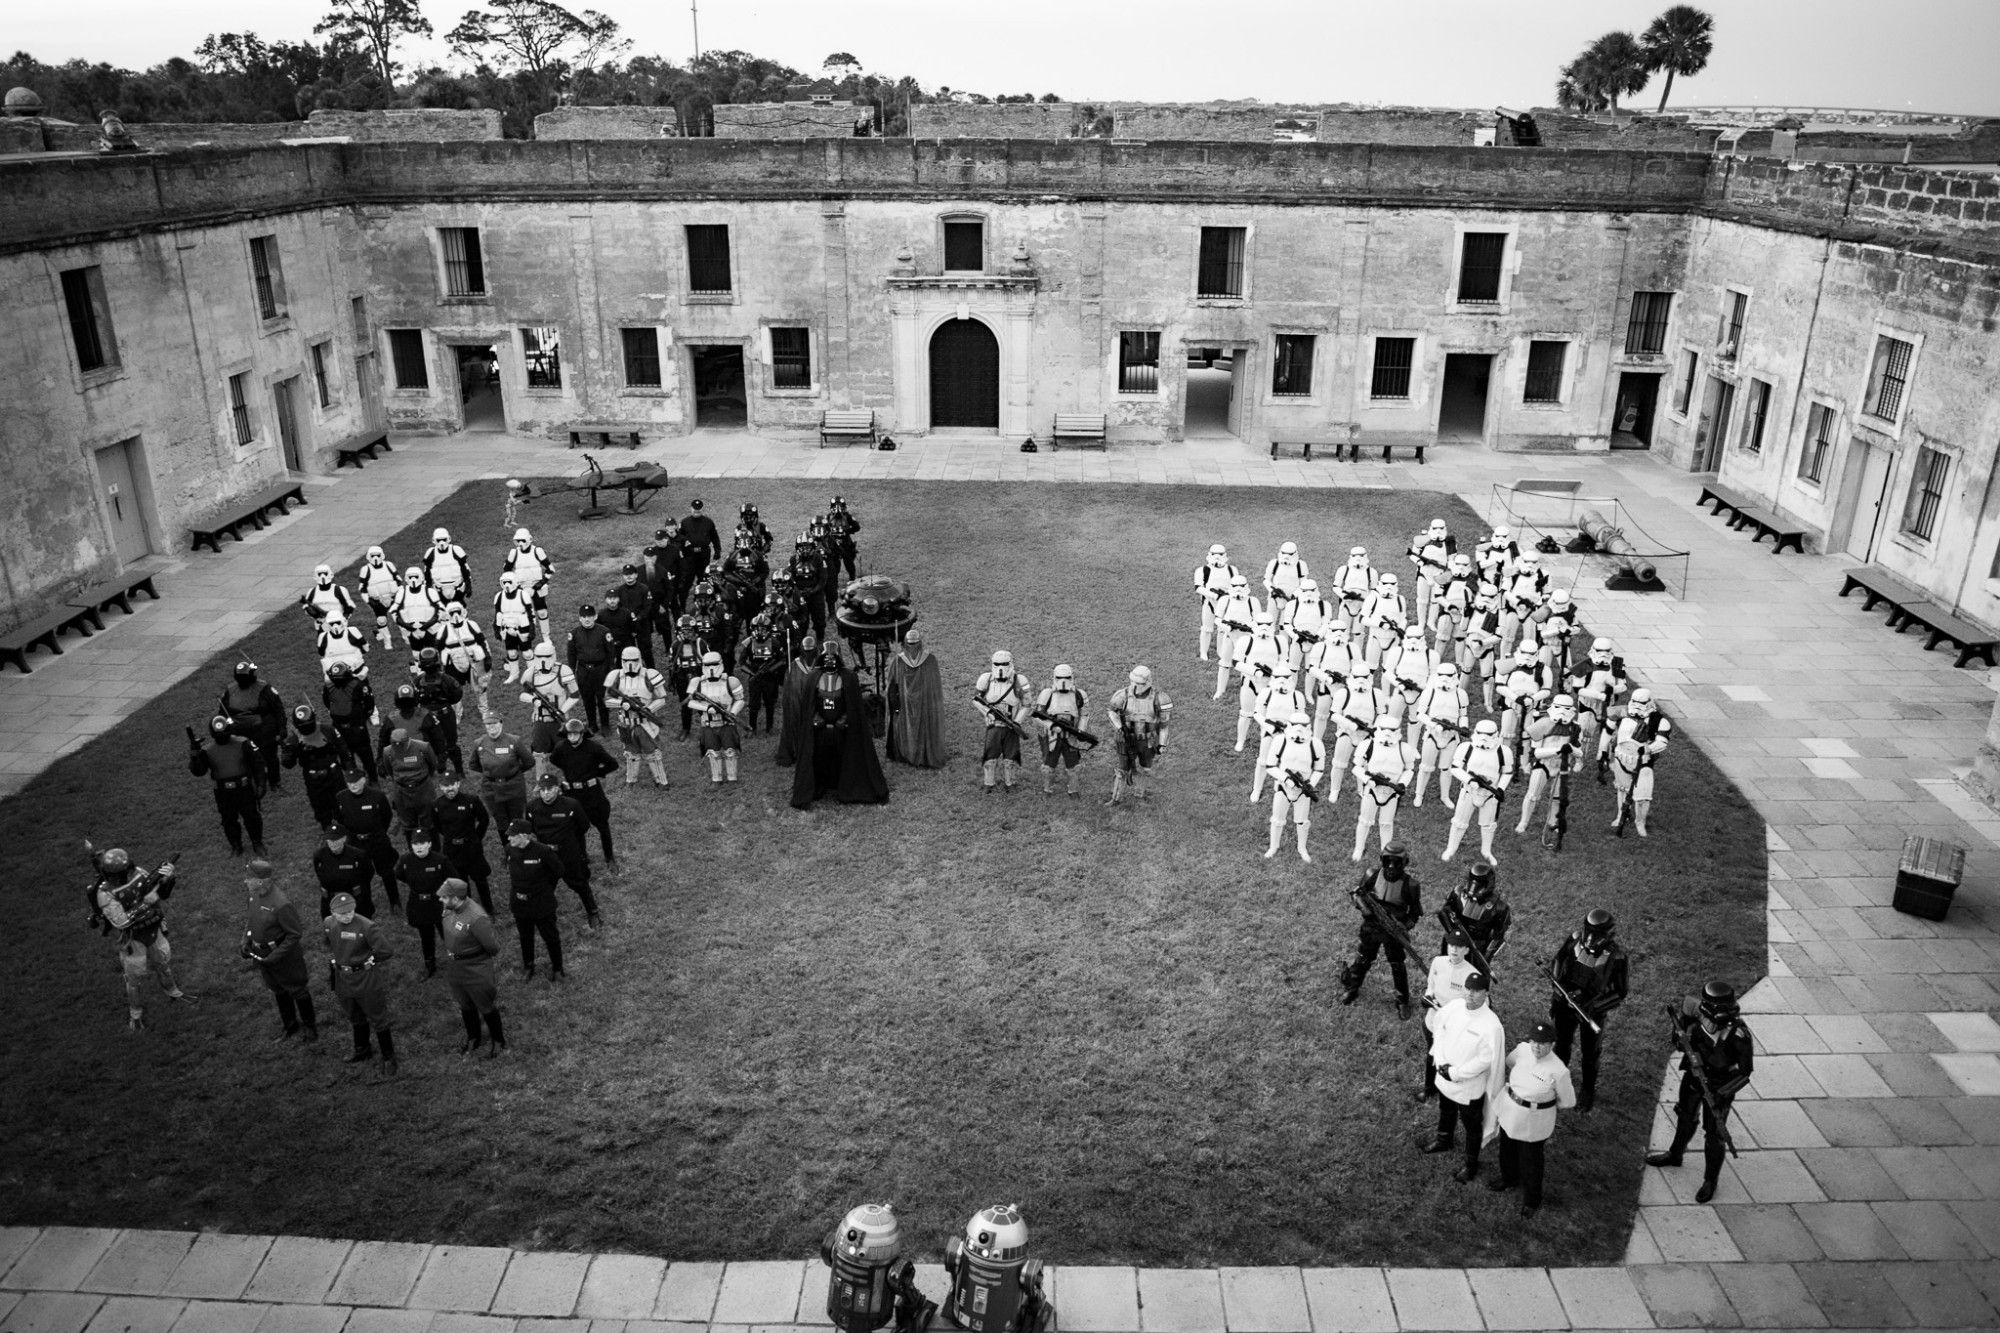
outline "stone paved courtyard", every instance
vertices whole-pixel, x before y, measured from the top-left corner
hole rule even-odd
[[[1622,1269],[1059,1269],[1052,1279],[1062,1327],[1080,1333],[1303,1333],[1327,1330],[1712,1327],[1989,1329],[2000,1322],[2000,943],[2000,819],[1957,787],[1993,705],[1985,673],[1959,669],[1836,596],[1843,559],[1774,555],[1693,508],[1695,482],[1642,456],[1520,456],[1438,448],[1427,466],[1270,461],[1232,440],[1024,456],[993,442],[911,442],[895,453],[816,449],[794,442],[705,434],[646,451],[680,478],[894,477],[1420,488],[1454,492],[1489,513],[1492,488],[1528,476],[1578,479],[1585,495],[1617,497],[1653,536],[1692,551],[1686,599],[1606,593],[1589,577],[1576,588],[1585,613],[1758,807],[1770,830],[1769,973],[1745,1003],[1758,1043],[1758,1076],[1736,1107],[1740,1148],[1711,1205],[1692,1204],[1699,1168],[1649,1173]],[[63,1228],[0,1230],[0,1330],[616,1331],[823,1325],[824,1269],[802,1258],[724,1264],[346,1241]],[[162,598],[22,676],[0,675],[0,792],[12,791],[295,598],[315,562],[353,560],[375,534],[406,524],[467,478],[572,472],[578,456],[523,439],[409,440],[365,471],[309,481],[310,506],[222,553],[161,561]],[[1947,922],[1933,925],[1888,908],[1898,848],[1915,831],[1966,845],[1966,883]],[[1615,1040],[1662,1042],[1665,1034],[1642,1013],[1629,1016]],[[678,514],[694,489],[678,484],[662,503]],[[743,488],[718,485],[712,504]]]

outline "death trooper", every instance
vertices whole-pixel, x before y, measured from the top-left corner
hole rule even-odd
[[[500,589],[494,597],[494,630],[499,639],[506,658],[505,682],[511,684],[520,679],[522,657],[534,644],[535,618],[532,598],[520,588],[516,576],[504,573],[500,579]]]
[[[424,571],[416,566],[410,566],[391,606],[391,616],[404,633],[406,644],[413,655],[432,642],[432,636],[442,619],[444,602],[426,581]]]
[[[1337,705],[1335,693],[1343,694],[1351,671],[1365,671],[1365,666],[1350,658],[1347,631],[1336,622],[1329,622],[1317,642],[1303,652],[1298,674],[1301,689],[1312,706],[1314,738],[1324,740],[1327,724]]]
[[[434,528],[431,545],[422,556],[423,570],[428,583],[441,602],[465,601],[470,594],[470,560],[464,548],[455,544],[445,527]]]
[[[1476,724],[1470,743],[1461,747],[1452,762],[1452,773],[1459,786],[1449,833],[1441,858],[1448,861],[1455,855],[1463,836],[1475,817],[1479,820],[1482,856],[1488,863],[1496,863],[1493,846],[1500,806],[1512,778],[1514,765],[1513,751],[1501,742],[1498,728],[1489,718]]]
[[[1208,661],[1211,642],[1216,642],[1222,659],[1226,662],[1229,657],[1228,638],[1220,626],[1219,612],[1235,581],[1241,577],[1236,567],[1229,562],[1225,545],[1218,543],[1210,546],[1205,562],[1195,571],[1195,591],[1200,607],[1200,623],[1198,645],[1198,660]]]
[[[1559,677],[1569,660],[1571,642],[1576,634],[1578,609],[1568,590],[1559,588],[1551,592],[1548,601],[1533,623],[1539,658],[1553,676]]]
[[[1011,653],[999,649],[992,654],[988,670],[978,677],[974,686],[974,706],[986,730],[982,758],[982,789],[990,795],[998,780],[1010,791],[1015,787],[1021,761],[1020,742],[1024,726],[1023,719],[1031,710],[1031,687],[1027,678],[1016,671]]]
[[[1386,717],[1378,719],[1371,738],[1357,749],[1353,766],[1360,801],[1352,860],[1357,863],[1363,859],[1371,826],[1378,831],[1381,847],[1387,849],[1394,840],[1394,824],[1400,801],[1415,776],[1418,756],[1404,740],[1400,726]]]
[[[1409,546],[1408,556],[1415,569],[1413,580],[1417,602],[1417,622],[1427,628],[1431,625],[1430,610],[1436,593],[1442,590],[1451,574],[1451,561],[1457,550],[1456,539],[1452,537],[1444,520],[1432,519],[1425,531],[1416,534]]]
[[[1300,579],[1295,597],[1283,605],[1279,612],[1279,627],[1287,632],[1293,641],[1293,660],[1295,665],[1300,665],[1337,624],[1336,608],[1322,596],[1316,580],[1308,577]]]
[[[1533,815],[1544,794],[1552,792],[1559,774],[1573,771],[1579,764],[1580,732],[1576,702],[1570,694],[1557,694],[1552,700],[1546,713],[1529,724],[1519,759],[1527,768],[1528,784],[1516,830],[1517,834],[1527,834]]]
[[[1260,738],[1256,770],[1250,799],[1253,803],[1260,799],[1267,769],[1274,751],[1293,724],[1311,725],[1312,706],[1301,688],[1297,673],[1289,661],[1281,661],[1274,671],[1270,685],[1259,701],[1255,716]]]
[[[1422,807],[1432,774],[1449,762],[1459,739],[1468,734],[1470,705],[1469,697],[1462,685],[1456,665],[1448,661],[1437,663],[1430,679],[1406,715],[1408,739],[1419,751],[1419,765],[1412,804],[1414,809]]]
[[[391,609],[401,586],[394,564],[388,561],[383,547],[371,544],[358,571],[357,586],[373,615],[375,623],[375,638],[385,648],[393,647]]]
[[[1491,535],[1476,548],[1474,558],[1482,579],[1503,588],[1522,552],[1507,525],[1498,525],[1491,530]]]
[[[1598,764],[1602,781],[1615,727],[1615,710],[1630,687],[1624,659],[1616,654],[1610,638],[1599,637],[1594,640],[1584,659],[1570,669],[1564,683],[1576,696],[1579,707],[1579,721],[1582,727],[1579,756],[1588,755]]]
[[[1301,582],[1310,577],[1307,565],[1299,556],[1296,542],[1286,541],[1281,544],[1279,554],[1265,566],[1263,581],[1267,596],[1267,603],[1282,621],[1285,617],[1286,607],[1297,596]]]
[[[1446,579],[1430,600],[1428,626],[1433,631],[1436,650],[1440,657],[1456,660],[1458,642],[1470,620],[1477,589],[1477,581],[1471,557],[1464,553],[1450,555]]]
[[[445,621],[433,638],[440,655],[444,671],[463,686],[471,686],[480,696],[483,710],[490,670],[490,654],[485,633],[478,623],[470,618],[463,603],[453,602],[446,609]]]
[[[1632,691],[1624,718],[1618,724],[1612,751],[1612,776],[1618,799],[1618,816],[1612,827],[1621,834],[1628,809],[1640,838],[1648,836],[1647,821],[1653,797],[1655,759],[1667,747],[1673,723],[1657,708],[1650,691],[1642,688]]]
[[[1470,690],[1474,682],[1478,683],[1486,711],[1495,712],[1501,617],[1499,592],[1496,585],[1481,580],[1476,589],[1471,612],[1458,643],[1457,659],[1461,674]]]
[[[615,722],[623,751],[625,785],[631,786],[637,783],[642,760],[657,788],[670,787],[659,744],[662,722],[674,698],[664,676],[656,669],[645,666],[639,649],[635,645],[622,648],[619,666],[604,679],[604,697],[607,710]]]
[[[1337,605],[1340,623],[1349,629],[1351,636],[1360,623],[1367,598],[1375,590],[1376,574],[1369,562],[1367,549],[1362,546],[1351,547],[1347,562],[1336,571],[1327,588]]]
[[[1058,718],[1073,728],[1083,728],[1089,694],[1076,685],[1073,667],[1060,663],[1054,669],[1050,686],[1039,693],[1035,709],[1038,721],[1043,794],[1051,795],[1058,768],[1066,769],[1066,792],[1072,797],[1080,796],[1080,780],[1084,751],[1074,737],[1066,734],[1049,719]]]
[[[535,544],[529,529],[521,527],[514,532],[512,546],[505,558],[503,570],[514,575],[519,589],[528,594],[532,600],[538,635],[543,642],[552,642],[547,598],[550,576],[554,571],[554,565],[544,548]]]
[[[699,747],[708,763],[712,785],[738,782],[738,763],[740,748],[739,720],[745,711],[746,697],[743,684],[736,676],[725,674],[722,655],[714,650],[703,655],[701,673],[688,685],[687,706],[695,712]]]
[[[1523,632],[1548,600],[1549,575],[1540,568],[1540,555],[1533,550],[1520,556],[1507,580],[1502,586],[1502,650],[1506,651],[1517,642],[1517,635]]]
[[[1312,736],[1308,724],[1301,719],[1288,725],[1260,764],[1259,783],[1267,774],[1274,786],[1266,860],[1274,857],[1279,849],[1287,816],[1293,825],[1300,859],[1311,864],[1308,841],[1314,793],[1325,774],[1326,753],[1323,744]]]
[[[1421,627],[1414,622],[1404,626],[1400,640],[1384,663],[1383,683],[1392,693],[1394,701],[1392,712],[1398,721],[1406,719],[1417,700],[1431,680],[1438,658],[1426,642]]]
[[[1399,587],[1397,576],[1391,573],[1383,573],[1379,577],[1375,588],[1364,601],[1361,618],[1368,631],[1365,653],[1366,662],[1371,671],[1379,667],[1383,656],[1393,642],[1400,642],[1402,629],[1409,624],[1409,610],[1407,602]]]
[[[1219,700],[1223,697],[1236,661],[1253,635],[1259,609],[1256,601],[1249,591],[1247,578],[1239,572],[1231,572],[1227,591],[1216,608],[1218,669],[1214,698]]]
[[[329,677],[335,665],[344,665],[354,678],[363,680],[367,678],[366,656],[369,639],[358,626],[350,625],[343,615],[331,614],[320,624],[316,637],[316,646],[323,674]]]
[[[313,581],[300,599],[300,604],[311,619],[318,623],[336,615],[349,622],[355,618],[356,605],[352,596],[345,588],[334,583],[332,566],[322,563],[315,568]]]
[[[1236,748],[1240,753],[1244,748],[1261,699],[1269,689],[1277,668],[1282,664],[1289,665],[1290,654],[1287,642],[1278,635],[1274,616],[1270,610],[1259,609],[1254,614],[1252,635],[1238,646],[1234,670],[1239,677],[1239,713]]]
[[[1534,646],[1524,641],[1516,647],[1505,678],[1500,687],[1502,733],[1514,744],[1520,745],[1528,721],[1539,707],[1546,703],[1553,692],[1552,674],[1544,667]]]
[[[1367,747],[1371,736],[1378,725],[1394,725],[1389,694],[1376,686],[1364,667],[1357,664],[1336,689],[1332,704],[1332,715],[1336,736],[1329,792],[1329,804],[1337,804],[1344,775],[1352,766],[1355,755]]]

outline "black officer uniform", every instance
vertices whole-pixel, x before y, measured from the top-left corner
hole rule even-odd
[[[357,793],[350,788],[343,789],[335,799],[339,822],[347,829],[353,845],[368,859],[374,870],[381,878],[392,907],[401,907],[401,898],[395,871],[397,854],[391,838],[395,815],[385,794],[371,781]]]
[[[441,792],[432,808],[432,820],[437,833],[440,849],[458,875],[471,883],[482,906],[491,916],[490,867],[484,848],[484,839],[491,822],[486,806],[476,797],[462,790],[449,796]]]
[[[587,922],[594,926],[598,921],[598,908],[591,885],[591,873],[585,843],[590,821],[577,800],[558,791],[553,800],[543,799],[559,779],[551,772],[540,785],[540,790],[528,803],[528,819],[536,839],[551,846],[557,852],[559,875],[576,893],[585,909]]]
[[[419,933],[426,978],[436,974],[436,946],[441,927],[442,911],[438,890],[445,880],[455,877],[453,866],[433,840],[427,855],[419,856],[413,848],[398,859],[395,869],[398,877],[409,890],[405,913],[407,923]]]
[[[579,607],[579,624],[568,633],[567,660],[576,680],[588,725],[594,730],[603,730],[609,725],[604,700],[604,679],[614,668],[623,645],[617,632],[596,620],[596,609],[587,603]],[[631,594],[630,589],[616,589],[618,613],[627,634],[640,633],[626,600]],[[643,586],[637,591],[644,596]]]
[[[279,694],[272,686],[258,678],[256,666],[247,660],[236,663],[231,684],[220,695],[219,713],[230,719],[236,734],[254,743],[264,768],[265,780],[271,790],[281,789],[279,742],[287,732],[286,712]]]
[[[662,639],[666,638],[671,619],[680,613],[680,595],[677,590],[682,549],[678,537],[678,522],[668,518],[667,525],[656,530],[654,542],[642,548],[642,554],[651,559],[649,579],[656,616],[659,620]]]
[[[419,669],[412,681],[418,703],[430,713],[436,725],[441,744],[432,741],[434,750],[449,763],[453,772],[464,775],[464,764],[461,750],[457,709],[463,698],[463,684],[443,670],[442,660],[435,648],[424,648],[419,655]]]
[[[562,777],[565,793],[576,801],[591,825],[598,831],[606,867],[616,867],[610,823],[611,807],[603,786],[603,778],[619,771],[620,766],[598,740],[579,729],[567,729],[551,750],[549,758]]]
[[[265,768],[260,748],[252,741],[236,735],[228,718],[219,716],[211,721],[208,741],[191,741],[189,772],[197,777],[208,775],[213,779],[215,800],[225,835],[235,855],[243,855],[246,831],[255,854],[264,855],[262,814],[260,804]]]
[[[1624,1002],[1629,992],[1629,960],[1615,938],[1613,917],[1601,907],[1588,913],[1585,924],[1566,938],[1550,964],[1553,978],[1602,1028],[1610,1013]],[[1574,1041],[1581,1040],[1581,1071],[1577,1092],[1579,1112],[1588,1113],[1594,1104],[1602,1041],[1601,1031],[1594,1031],[1582,1022],[1575,1009],[1551,988],[1550,1013],[1556,1031],[1555,1054],[1567,1065]]]
[[[507,851],[511,910],[519,932],[521,955],[526,977],[534,977],[536,969],[535,937],[539,935],[549,954],[552,978],[561,978],[564,974],[555,889],[562,872],[560,856],[556,848],[531,838],[525,847],[516,847],[512,841],[513,834],[532,832],[527,820],[517,820],[509,825]]]
[[[633,635],[629,642],[640,649],[642,660],[647,667],[655,667],[653,639],[656,628],[665,628],[656,624],[657,611],[652,590],[642,577],[640,565],[629,563],[623,566],[623,581],[608,591],[618,594],[619,607],[630,615]]]
[[[681,519],[679,525],[679,537],[684,557],[692,557],[695,573],[704,570],[715,559],[721,555],[721,543],[718,530],[712,519],[702,511],[702,501],[696,499],[691,502],[690,513]]]
[[[1511,908],[1494,890],[1494,867],[1482,860],[1471,867],[1464,885],[1451,890],[1437,915],[1447,928],[1461,930],[1478,954],[1473,960],[1477,966],[1482,958],[1489,967],[1505,944],[1511,924]],[[1445,952],[1442,940],[1439,953]]]
[[[373,866],[369,857],[339,822],[332,822],[325,829],[326,841],[345,840],[338,851],[323,843],[313,854],[310,865],[321,890],[321,919],[331,914],[331,898],[337,893],[346,892],[354,896],[360,915],[372,917],[374,902],[372,895]]]
[[[1704,1133],[1704,1178],[1695,1201],[1705,1205],[1713,1196],[1726,1153],[1723,1136],[1734,1095],[1749,1083],[1753,1068],[1753,1039],[1741,1020],[1734,987],[1725,982],[1709,982],[1699,1000],[1688,996],[1679,1007],[1667,1006],[1670,1020],[1686,1037],[1694,1056],[1683,1054],[1680,1065],[1683,1074],[1676,1107],[1676,1128],[1669,1150],[1647,1156],[1648,1166],[1678,1167],[1699,1120]],[[1698,1059],[1714,1102],[1706,1105],[1694,1063]]]
[[[1356,956],[1344,967],[1342,1004],[1352,1004],[1379,951],[1386,952],[1396,992],[1398,1016],[1407,1019],[1411,1011],[1405,949],[1379,926],[1373,914],[1362,908]],[[1381,851],[1381,869],[1368,871],[1354,892],[1358,896],[1374,895],[1406,935],[1422,915],[1420,882],[1407,872],[1407,850],[1398,842]]]
[[[371,780],[376,777],[375,748],[370,732],[370,719],[376,709],[376,701],[369,683],[353,676],[346,664],[336,664],[331,669],[322,696],[331,726]]]
[[[285,766],[299,769],[315,823],[323,827],[337,818],[336,798],[344,786],[344,774],[352,762],[347,746],[338,735],[321,728],[310,706],[302,703],[293,710],[293,731],[282,744],[282,760]]]

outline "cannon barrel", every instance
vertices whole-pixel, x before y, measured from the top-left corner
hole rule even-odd
[[[1620,561],[1621,568],[1643,583],[1659,583],[1658,569],[1650,560],[1638,555],[1626,539],[1622,529],[1613,526],[1594,509],[1583,509],[1577,519],[1578,529],[1595,543],[1599,551]]]

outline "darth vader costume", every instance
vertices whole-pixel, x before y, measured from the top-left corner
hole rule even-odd
[[[806,810],[824,795],[845,803],[886,803],[890,791],[875,750],[867,710],[856,674],[845,666],[836,645],[828,644],[822,649],[819,666],[801,703],[796,729],[797,754],[791,805]]]

